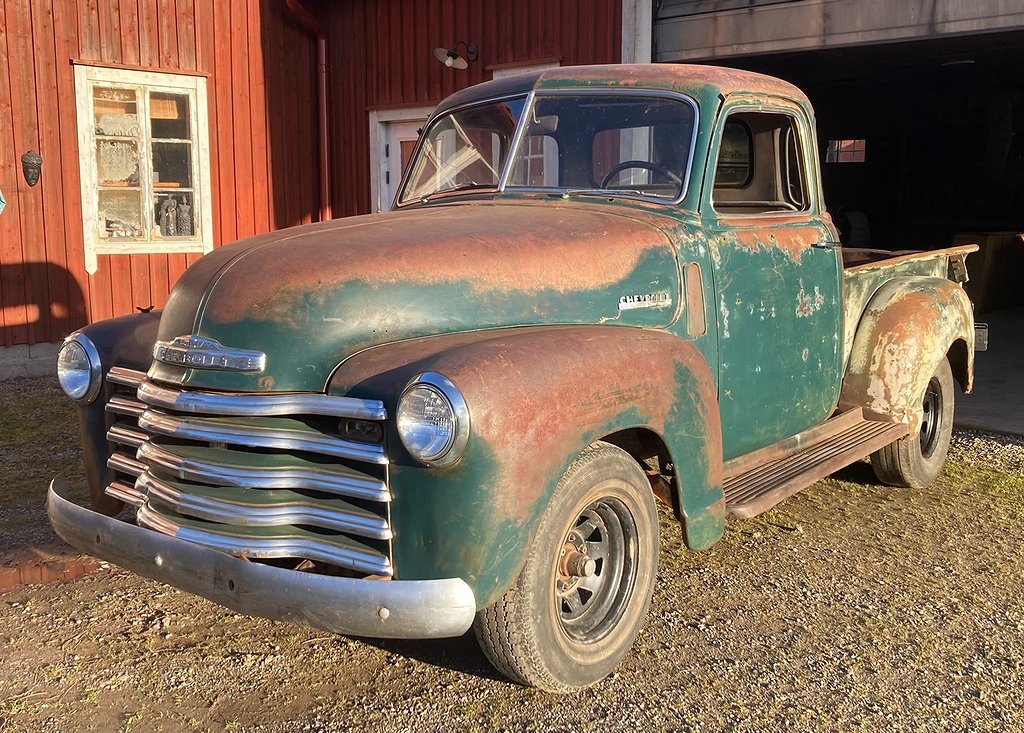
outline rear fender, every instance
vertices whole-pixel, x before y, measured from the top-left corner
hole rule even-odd
[[[966,359],[958,360],[956,376],[965,392],[970,392],[973,380],[974,338],[973,311],[970,301],[960,285],[942,278],[912,276],[895,278],[882,285],[871,298],[858,325],[840,397],[840,409],[863,407],[866,412],[891,417],[910,426],[913,436],[917,436],[921,421],[921,407],[926,386],[936,366],[960,340],[965,345]]]
[[[424,468],[403,453],[392,419],[389,427],[395,567],[399,578],[462,577],[472,586],[480,608],[490,603],[514,582],[523,564],[540,517],[557,482],[574,458],[591,443],[618,431],[644,426],[662,437],[677,471],[677,500],[688,546],[704,548],[720,538],[724,528],[721,433],[714,381],[702,354],[691,344],[663,331],[613,326],[584,326],[507,329],[431,338],[378,347],[355,356],[341,365],[331,380],[330,392],[382,399],[393,416],[402,387],[423,370],[439,372],[454,382],[470,407],[471,434],[464,456],[448,469]]]

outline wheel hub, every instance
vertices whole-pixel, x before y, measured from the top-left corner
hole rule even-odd
[[[567,533],[559,551],[554,592],[555,610],[564,632],[571,637],[584,641],[590,641],[601,636],[611,628],[623,611],[624,603],[635,577],[635,560],[630,549],[633,545],[631,538],[635,536],[635,526],[632,517],[619,501],[598,500],[592,503],[581,512]]]
[[[935,449],[940,430],[942,407],[942,401],[941,386],[936,378],[932,378],[927,386],[922,406],[922,421],[920,431],[920,440],[921,452],[924,457],[929,457]]]

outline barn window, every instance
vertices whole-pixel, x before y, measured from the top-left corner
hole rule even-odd
[[[826,153],[826,162],[831,163],[840,163],[865,162],[866,144],[866,139],[833,139],[829,141]]]
[[[204,252],[213,248],[210,170],[205,77],[79,65],[75,68],[86,265],[87,272],[96,272],[98,255],[133,253]]]

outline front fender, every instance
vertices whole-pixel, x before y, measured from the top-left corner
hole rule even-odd
[[[936,366],[958,340],[966,346],[964,373],[959,376],[964,391],[970,392],[973,378],[974,330],[972,305],[960,284],[941,278],[912,276],[895,278],[882,285],[870,300],[858,325],[841,393],[840,406],[843,410],[862,406],[868,412],[890,416],[909,425],[915,437],[921,424],[921,405],[927,384]]]
[[[422,371],[438,371],[453,381],[464,395],[470,409],[471,435],[464,456],[447,469],[424,468],[402,454],[394,425],[390,426],[393,552],[398,577],[405,580],[460,576],[471,585],[480,608],[489,604],[514,582],[523,564],[540,517],[559,478],[575,457],[589,444],[622,429],[644,427],[661,435],[676,467],[681,512],[689,546],[704,547],[721,537],[724,525],[724,502],[721,486],[721,434],[716,392],[710,371],[700,352],[691,344],[664,331],[612,326],[585,326],[506,329],[416,340],[368,350],[344,362],[331,379],[330,392],[383,399],[392,415],[404,384]]]

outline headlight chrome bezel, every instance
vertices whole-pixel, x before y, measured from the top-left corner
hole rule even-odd
[[[69,398],[80,404],[87,405],[94,401],[99,394],[102,384],[102,366],[98,350],[92,341],[82,333],[77,332],[68,336],[64,341],[58,353],[57,362],[57,376],[62,389]],[[77,396],[70,391],[61,375],[61,361],[66,349],[71,348],[74,344],[82,349],[89,363],[89,368],[88,372],[89,380],[87,388],[81,395]]]
[[[396,417],[396,429],[403,446],[414,459],[427,466],[442,468],[453,465],[462,457],[468,444],[470,432],[470,416],[468,406],[462,394],[453,382],[443,375],[436,372],[424,372],[412,379],[403,390],[397,404]],[[428,457],[421,455],[409,444],[400,426],[400,416],[403,410],[403,403],[412,392],[420,388],[426,388],[442,398],[447,404],[453,419],[452,434],[443,450],[436,455]]]

